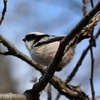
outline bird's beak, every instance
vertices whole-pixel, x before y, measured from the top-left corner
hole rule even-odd
[[[22,40],[25,42],[25,39]]]

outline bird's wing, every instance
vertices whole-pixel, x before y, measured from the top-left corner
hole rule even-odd
[[[41,45],[50,43],[62,40],[65,36],[55,36],[57,37],[53,36],[55,37],[51,37],[44,41],[41,41],[37,43],[34,47],[41,46]]]

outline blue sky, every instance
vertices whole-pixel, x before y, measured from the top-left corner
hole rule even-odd
[[[16,2],[13,0],[8,0],[7,6],[7,10],[4,21],[0,27],[0,33],[12,43],[14,44],[16,48],[17,48],[25,54],[29,56],[30,56],[22,40],[26,34],[32,31],[38,31],[50,34],[51,35],[62,35],[66,34],[71,31],[74,27],[81,19],[83,16],[82,7],[83,5],[81,0],[73,1],[75,0],[67,0],[69,1],[64,0],[60,1],[54,0],[17,0],[17,2]],[[11,71],[11,76],[15,82],[16,81],[18,84],[17,89],[19,93],[22,93],[27,89],[31,88],[33,84],[30,80],[35,77],[39,78],[41,75],[40,73],[33,68],[31,68],[28,64],[21,60],[15,57],[9,57],[9,56],[6,58],[11,58],[12,62]],[[91,62],[90,57],[90,53],[88,53],[83,62],[82,65],[79,70],[75,77],[71,82],[71,84],[76,85],[81,84],[81,88],[90,96],[91,96],[91,90],[89,85],[90,73]],[[68,66],[69,67],[64,68],[64,70],[56,74],[64,80],[66,79],[66,78],[70,73],[73,68],[77,62],[83,51],[87,46],[88,44],[88,40],[84,40],[78,45],[76,49],[75,56],[71,62]],[[94,74],[95,74],[95,87],[96,95],[100,94],[100,88],[99,83],[100,85],[100,81],[98,78],[98,74],[100,71],[100,66],[96,66],[99,67],[98,70],[96,70]],[[97,44],[97,46],[94,50],[95,59],[98,60],[100,56],[99,52],[100,48]],[[0,1],[0,17],[3,7],[3,3],[4,2]],[[45,97],[44,98],[43,100],[46,100],[46,94],[44,91],[41,98]],[[88,12],[91,8],[90,3],[88,3]],[[60,100],[64,99],[66,99],[62,96]],[[93,4],[96,4],[98,0],[95,0],[95,3]],[[100,38],[99,38],[97,43],[100,41]],[[97,27],[98,30],[100,23]],[[57,90],[52,89],[55,91]],[[24,82],[24,87],[23,85]]]

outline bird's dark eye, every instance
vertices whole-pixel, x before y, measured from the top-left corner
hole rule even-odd
[[[22,40],[24,41],[28,41],[28,42],[36,38],[34,36],[33,34],[28,34],[30,35],[26,35],[26,37]]]

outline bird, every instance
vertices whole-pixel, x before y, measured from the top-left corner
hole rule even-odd
[[[38,64],[40,64],[44,66],[48,66],[49,64],[53,59],[58,49],[60,42],[60,40],[64,38],[66,36],[61,36],[49,35],[44,33],[38,32],[31,32],[29,33],[25,36],[23,40],[25,43],[27,50],[28,48],[29,53],[34,61]],[[72,59],[75,53],[75,50],[76,44],[69,48],[69,50],[67,51],[68,52],[64,51],[65,52],[60,63],[59,64],[56,70],[57,71],[61,71]],[[65,49],[66,51],[67,46],[66,45]]]

